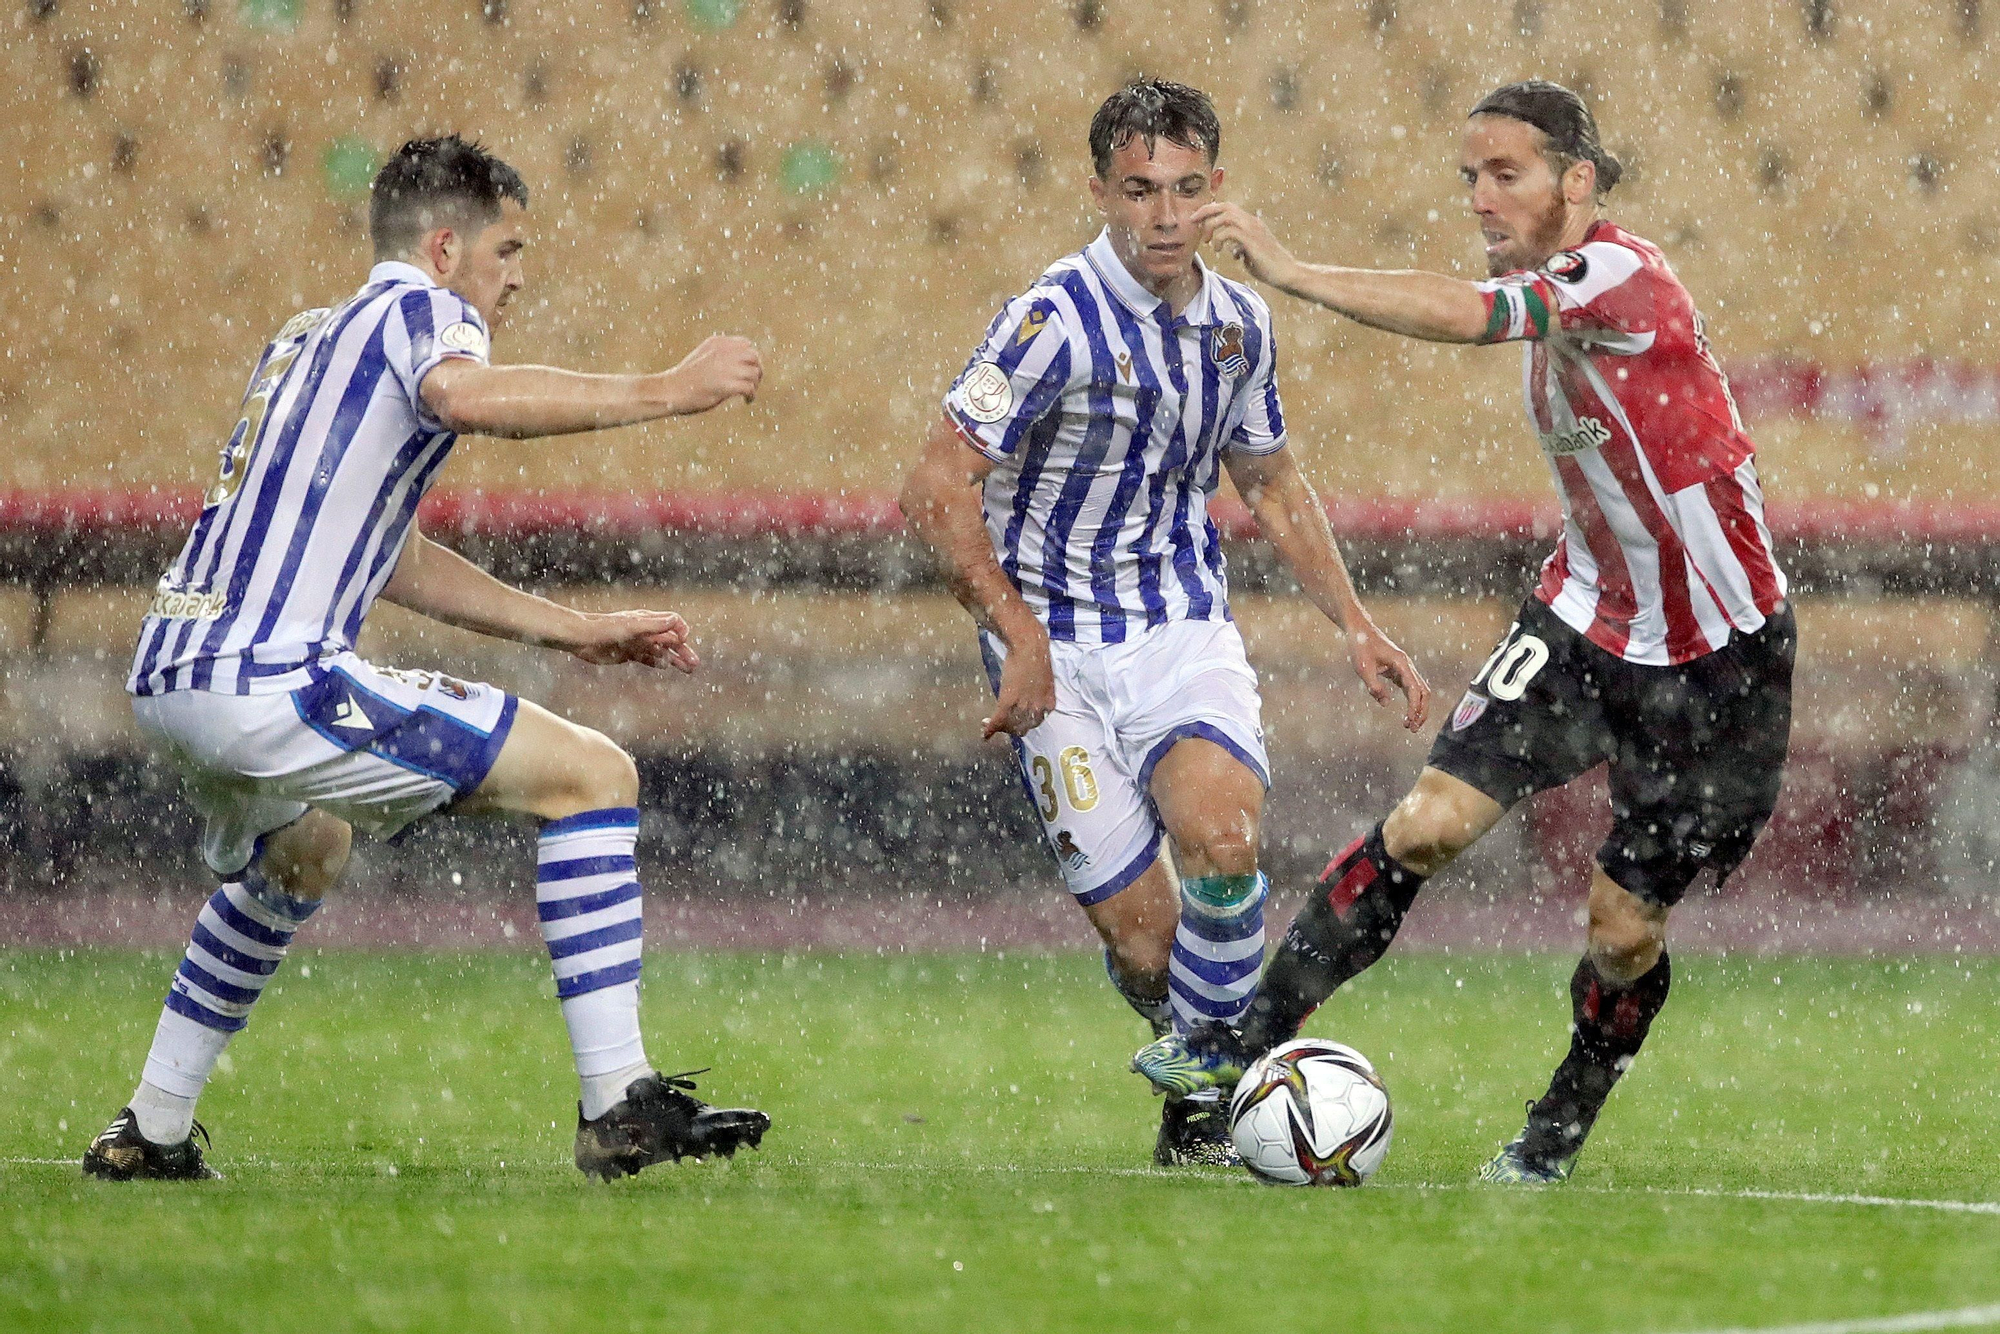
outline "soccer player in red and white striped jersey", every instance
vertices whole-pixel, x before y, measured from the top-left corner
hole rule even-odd
[[[1666,917],[1700,873],[1726,878],[1744,858],[1774,807],[1788,743],[1795,630],[1763,510],[1753,451],[1691,299],[1656,247],[1602,217],[1602,203],[1621,173],[1581,98],[1558,85],[1533,80],[1496,89],[1473,108],[1464,130],[1461,172],[1485,244],[1489,281],[1302,264],[1256,218],[1235,204],[1211,204],[1197,216],[1211,241],[1240,258],[1258,280],[1376,328],[1444,343],[1523,341],[1526,409],[1562,496],[1566,528],[1520,613],[1440,734],[1417,784],[1389,817],[1335,858],[1268,965],[1258,998],[1238,1029],[1211,1027],[1143,1049],[1134,1065],[1170,1095],[1231,1081],[1246,1060],[1293,1036],[1312,1009],[1383,953],[1419,889],[1521,799],[1609,763],[1614,820],[1591,880],[1588,947],[1574,974],[1572,1046],[1520,1135],[1481,1170],[1488,1179],[1537,1184],[1565,1180],[1615,1081],[1636,1054],[1669,991]]]
[[[1488,315],[1478,341],[1529,340],[1524,361],[1526,404],[1564,502],[1566,530],[1546,563],[1535,595],[1566,624],[1625,661],[1650,665],[1680,664],[1726,646],[1734,633],[1755,632],[1783,604],[1787,588],[1766,528],[1753,451],[1691,299],[1655,245],[1598,218],[1575,244],[1531,268],[1476,285]],[[1505,239],[1499,265],[1515,258]]]

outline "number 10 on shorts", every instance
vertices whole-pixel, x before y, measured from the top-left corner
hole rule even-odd
[[[1038,812],[1045,822],[1054,823],[1060,810],[1055,779],[1059,769],[1068,806],[1077,813],[1089,812],[1099,804],[1100,790],[1084,746],[1072,745],[1061,750],[1054,765],[1046,755],[1033,755],[1030,765]]]
[[[1511,625],[1508,633],[1472,680],[1471,687],[1497,700],[1508,702],[1519,700],[1532,680],[1549,660],[1550,650],[1546,642],[1537,636],[1522,633],[1518,621]]]

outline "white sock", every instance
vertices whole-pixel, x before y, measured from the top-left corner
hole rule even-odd
[[[544,823],[538,845],[537,906],[579,1075],[582,1116],[593,1120],[618,1102],[633,1081],[653,1072],[646,1062],[638,1017],[638,986],[642,949],[641,892],[636,872],[637,809],[627,807],[587,812]]]
[[[596,1119],[618,1103],[633,1082],[654,1072],[645,1055],[638,1020],[638,985],[636,981],[593,991],[564,1000],[561,1005],[570,1036],[580,1081],[582,1113],[586,1119]]]
[[[232,1033],[205,1026],[169,1009],[162,1012],[141,1081],[129,1101],[142,1136],[156,1144],[176,1144],[186,1139],[191,1131],[196,1102]]]

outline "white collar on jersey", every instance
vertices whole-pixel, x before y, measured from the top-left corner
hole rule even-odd
[[[1134,278],[1117,254],[1106,228],[1082,252],[1104,284],[1120,301],[1137,314],[1154,318],[1164,326],[1172,326],[1176,321],[1164,301],[1156,297]],[[1213,308],[1212,290],[1218,280],[1197,254],[1194,263],[1202,278],[1202,286],[1178,318],[1179,323],[1192,326],[1204,326],[1210,322]]]
[[[369,284],[384,282],[414,283],[428,287],[438,286],[433,279],[422,270],[413,265],[400,261],[385,261],[372,266],[368,276]]]

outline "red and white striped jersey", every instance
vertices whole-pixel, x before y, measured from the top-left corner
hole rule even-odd
[[[1490,308],[1486,342],[1526,340],[1524,385],[1529,417],[1550,462],[1565,511],[1565,531],[1542,571],[1536,593],[1564,622],[1625,661],[1653,665],[1680,664],[1725,646],[1733,633],[1755,632],[1782,603],[1788,589],[1765,520],[1753,449],[1688,293],[1653,244],[1600,220],[1579,248],[1554,255],[1542,268],[1479,284]]]

